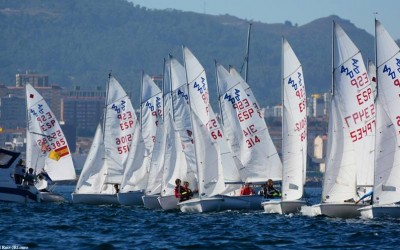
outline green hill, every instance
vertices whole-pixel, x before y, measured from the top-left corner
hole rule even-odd
[[[216,96],[214,59],[226,66],[232,65],[240,70],[244,57],[248,22],[231,16],[215,16],[172,10],[150,10],[123,0],[20,0],[2,0],[0,6],[0,83],[13,86],[16,74],[27,70],[48,74],[51,82],[67,87],[78,85],[84,90],[97,86],[104,86],[110,69],[127,91],[132,91],[134,105],[139,105],[140,75],[141,69],[151,75],[161,75],[163,58],[171,54],[181,60],[181,44],[187,45],[207,70],[212,99],[215,101]],[[303,66],[308,93],[329,91],[331,81],[331,38],[332,20],[338,21],[364,54],[365,58],[373,58],[373,37],[365,31],[357,28],[350,22],[334,16],[319,19],[302,26],[293,25],[288,21],[283,24],[254,23],[252,30],[249,71],[249,82],[262,106],[280,103],[281,47],[281,37],[285,36],[291,44]]]

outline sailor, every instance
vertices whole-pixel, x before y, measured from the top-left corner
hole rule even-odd
[[[371,197],[369,202],[370,204],[371,205],[372,205],[373,197],[373,192],[371,189],[371,191],[363,195],[360,199],[355,202],[355,204],[357,204],[365,199],[365,198],[370,197]]]
[[[186,190],[182,185],[181,187],[181,181],[179,178],[175,180],[175,185],[176,183],[175,190],[175,197],[179,199],[179,203],[180,202],[190,199],[188,197],[188,194]]]
[[[196,193],[197,191],[196,190],[192,191],[189,187],[189,183],[188,181],[184,181],[184,189],[186,190],[187,194],[186,193],[187,199],[187,200],[192,198],[193,196],[194,191]]]
[[[24,178],[24,184],[27,185],[33,186],[36,179],[36,177],[33,172],[33,169],[31,168],[29,168],[28,173],[25,173]]]
[[[240,195],[254,195],[255,193],[253,189],[251,188],[249,184],[251,183],[245,183],[244,187],[242,187],[242,189],[240,191]]]
[[[273,186],[273,182],[272,179],[269,179],[264,187],[264,198],[280,198],[281,196],[280,192]]]

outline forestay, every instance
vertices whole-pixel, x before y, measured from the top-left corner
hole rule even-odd
[[[70,150],[65,136],[54,114],[44,99],[30,84],[26,84],[26,91],[27,113],[28,120],[27,131],[27,138],[26,161],[27,167],[34,169],[37,174],[44,168],[53,181],[70,180],[74,180],[76,177],[75,170]]]
[[[301,198],[303,194],[303,185],[305,181],[307,154],[307,128],[306,95],[302,67],[294,52],[286,39],[283,40],[283,110],[282,153],[283,166],[282,195],[282,200],[296,200]]]

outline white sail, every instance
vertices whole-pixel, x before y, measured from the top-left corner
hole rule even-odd
[[[161,119],[158,119],[158,125],[156,131],[156,135],[153,149],[151,159],[148,182],[145,191],[145,195],[153,195],[161,193],[161,185],[163,173],[164,160],[167,140],[167,128],[164,122],[164,117],[168,116],[172,111],[172,107],[171,93],[169,92],[164,96],[163,101],[163,109]],[[170,61],[165,59],[164,64],[164,68],[163,85],[171,89],[170,65]]]
[[[176,178],[195,184],[197,181],[191,171],[188,171],[188,167],[186,157],[180,137],[180,133],[175,128],[171,114],[166,114],[165,119],[165,125],[166,143],[165,154],[163,164],[163,171],[161,192],[161,196],[174,195],[175,183]]]
[[[137,125],[137,118],[129,97],[116,79],[112,76],[110,76],[107,93],[107,97],[104,127],[104,141],[106,154],[107,168],[107,176],[106,183],[121,184],[125,166],[127,161],[133,138],[133,134]]]
[[[206,127],[209,132],[210,136],[215,142],[221,153],[223,169],[224,169],[224,178],[227,183],[242,182],[238,169],[241,167],[240,161],[234,159],[234,157],[231,152],[219,122],[209,102],[209,89],[206,74],[204,68],[193,54],[187,47],[183,47],[183,53],[190,97],[190,104],[194,113],[198,116],[200,120]],[[228,187],[227,191],[236,189],[237,187],[233,186],[230,188]]]
[[[190,110],[188,90],[186,82],[186,77],[184,68],[176,59],[171,57],[169,61],[170,63],[170,72],[172,91],[172,109],[175,127],[179,131],[181,140],[183,145],[186,158],[188,166],[188,172],[190,172],[194,175],[196,175],[197,171],[195,156],[195,151],[193,137],[193,130],[190,117]],[[196,189],[196,186],[192,186],[192,188]]]
[[[78,181],[76,186],[75,193],[84,194],[88,193],[91,194],[98,194],[103,193],[103,191],[111,190],[111,188],[103,190],[106,174],[107,167],[104,165],[106,164],[105,157],[105,153],[102,129],[100,123],[96,130],[96,132],[92,144]]]
[[[250,88],[246,89],[242,86],[248,86],[236,71],[232,68],[231,75],[222,65],[217,65],[217,72],[220,94],[219,98],[223,115],[224,127],[224,131],[233,153],[238,157],[241,162],[243,167],[239,170],[241,177],[248,182],[265,182],[269,179],[277,180],[281,180],[282,176],[282,165],[275,147],[269,134],[264,118],[252,92]]]
[[[155,140],[156,132],[158,123],[162,116],[163,104],[162,92],[158,86],[154,82],[149,75],[145,74],[144,73],[142,81],[142,92],[141,115],[141,123],[143,138],[145,142],[147,150],[150,152],[152,152]]]
[[[373,181],[373,172],[375,132],[375,108],[373,95],[370,81],[360,52],[358,49],[339,25],[335,24],[334,30],[336,46],[334,46],[334,83],[331,110],[331,117],[329,133],[329,145],[327,154],[326,169],[322,200],[325,202],[342,202],[348,199],[357,199],[356,187],[372,185]]]
[[[400,51],[398,46],[390,35],[378,20],[375,24],[376,34],[377,66],[378,89],[377,106],[377,121],[376,146],[375,169],[374,192],[374,204],[381,205],[397,202],[400,200],[400,185],[399,181],[400,171],[400,121],[399,117],[400,111],[400,101],[399,97],[400,93],[399,89],[400,85]]]
[[[211,197],[222,193],[226,190],[224,182],[222,162],[221,156],[218,145],[212,140],[206,127],[202,123],[195,113],[192,113],[192,117],[193,125],[194,132],[193,132],[195,139],[194,139],[196,150],[196,161],[198,170],[199,196],[202,197]]]
[[[123,177],[121,185],[121,192],[137,191],[145,189],[147,184],[148,178],[148,169],[150,165],[150,154],[147,148],[141,132],[140,130],[140,126],[135,126],[135,130],[133,136],[131,147],[128,158],[126,162],[126,166]]]
[[[286,39],[283,39],[283,108],[282,155],[283,166],[282,185],[282,200],[296,200],[301,198],[303,194],[303,185],[305,181],[307,154],[307,129],[306,94],[304,81],[302,67],[294,52]]]
[[[44,99],[30,84],[26,84],[26,96],[28,121],[27,132],[27,167],[33,168],[37,174],[44,168],[53,181],[70,180],[74,180],[76,177],[75,170],[70,150],[66,139],[57,119]]]

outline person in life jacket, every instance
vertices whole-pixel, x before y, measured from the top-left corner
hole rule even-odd
[[[193,198],[193,193],[197,193],[197,190],[192,191],[189,187],[189,183],[188,181],[184,181],[184,187],[187,193],[187,199],[189,199]]]
[[[251,183],[245,183],[245,186],[241,188],[243,189],[240,190],[240,195],[254,195],[255,193],[253,189],[248,185]]]
[[[180,179],[176,179],[175,182],[176,185],[174,190],[175,192],[175,197],[179,199],[179,203],[180,202],[190,199],[188,197],[188,193],[185,188],[186,187],[181,186],[181,181]]]
[[[279,198],[281,197],[281,193],[273,186],[273,182],[272,179],[269,179],[264,187],[264,198]]]

